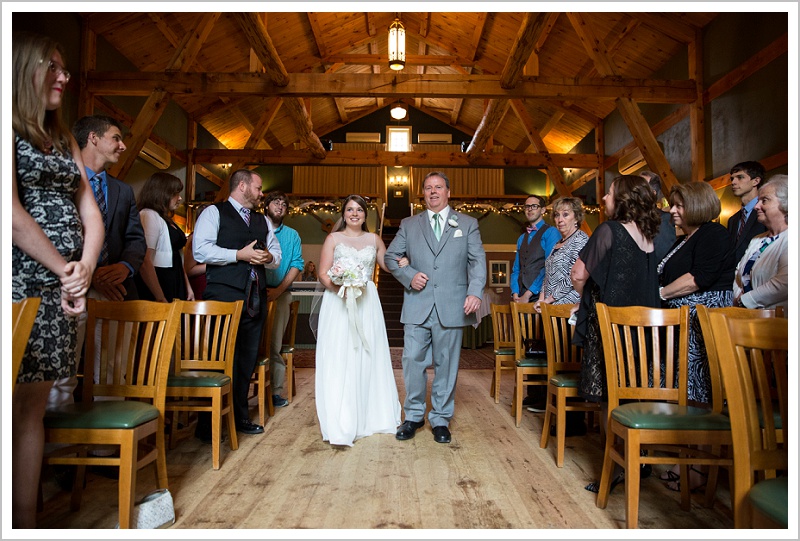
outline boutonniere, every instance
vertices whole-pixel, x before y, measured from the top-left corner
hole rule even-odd
[[[453,215],[448,218],[448,224],[452,227],[457,228],[459,225],[457,220],[457,216]]]

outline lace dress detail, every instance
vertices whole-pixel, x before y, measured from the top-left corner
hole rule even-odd
[[[325,290],[319,316],[316,351],[316,408],[323,440],[335,445],[352,446],[355,440],[376,433],[394,434],[401,418],[400,406],[381,304],[372,278],[377,256],[376,235],[369,233],[356,238],[333,232],[335,241],[333,268],[338,264],[348,268],[355,264],[361,266],[367,282],[357,297],[351,287],[346,294]]]
[[[83,231],[79,213],[73,200],[81,179],[77,165],[70,155],[56,152],[45,154],[20,137],[15,136],[16,178],[19,198],[22,205],[40,227],[66,261],[81,259],[83,244]],[[61,293],[59,276],[12,244],[12,297],[15,302],[27,297],[41,297],[42,300],[18,377],[18,383],[49,381],[74,375],[76,371],[75,358],[77,318],[65,316],[60,304]]]

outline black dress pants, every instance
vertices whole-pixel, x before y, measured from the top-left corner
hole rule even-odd
[[[266,288],[259,290],[259,313],[253,317],[248,313],[244,290],[217,283],[208,283],[203,296],[205,300],[231,301],[244,300],[245,304],[243,307],[235,346],[232,388],[234,416],[237,426],[250,419],[248,403],[248,395],[251,378],[257,363],[258,348],[267,313],[267,297]]]

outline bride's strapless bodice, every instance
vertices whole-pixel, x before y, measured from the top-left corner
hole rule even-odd
[[[365,270],[365,275],[371,279],[373,275],[377,252],[375,247],[370,245],[359,248],[345,244],[339,242],[334,249],[334,266],[343,261],[353,262],[361,264]]]

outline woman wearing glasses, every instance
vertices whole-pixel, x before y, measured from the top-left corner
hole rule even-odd
[[[76,375],[77,316],[86,310],[86,295],[100,252],[104,236],[102,218],[87,178],[77,143],[63,123],[60,113],[64,91],[71,75],[64,67],[63,48],[48,37],[27,33],[14,33],[12,45],[13,67],[13,95],[12,122],[15,139],[12,161],[12,295],[15,303],[26,297],[40,297],[41,302],[17,379],[12,401],[12,527],[17,528],[35,528],[37,495],[44,445],[43,419],[48,396],[54,380]]]

